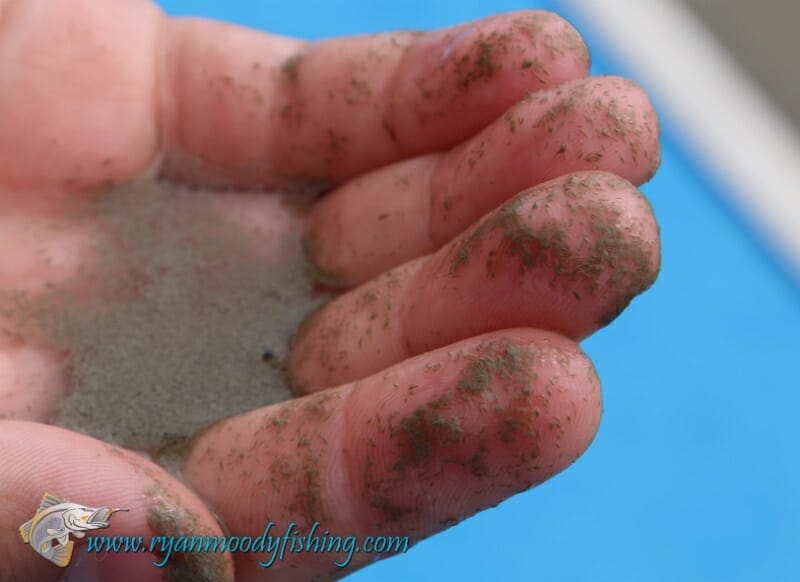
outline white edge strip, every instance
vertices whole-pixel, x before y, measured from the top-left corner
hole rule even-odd
[[[574,9],[584,25],[601,34],[615,57],[628,65],[638,81],[648,89],[667,114],[696,156],[711,167],[735,199],[733,204],[746,213],[768,242],[776,246],[781,259],[786,262],[796,281],[800,281],[800,139],[789,121],[781,114],[762,90],[743,70],[689,8],[673,0],[567,0],[567,4]]]

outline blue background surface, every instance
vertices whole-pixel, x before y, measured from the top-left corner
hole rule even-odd
[[[793,362],[800,354],[800,289],[729,202],[722,186],[686,152],[668,120],[662,119],[662,166],[655,179],[642,188],[652,201],[662,228],[663,267],[657,284],[613,324],[583,344],[593,358],[605,386],[605,413],[599,433],[590,450],[568,471],[545,483],[414,547],[408,554],[387,560],[352,575],[349,580],[361,582],[417,579],[570,581],[800,580],[800,467],[798,463],[800,384]],[[570,17],[556,2],[419,1],[383,3],[349,0],[335,3],[306,0],[278,4],[235,1],[160,0],[171,14],[192,14],[224,19],[282,34],[313,38],[395,29],[439,27],[505,10],[536,7],[552,8]],[[588,24],[571,18],[592,47],[594,73],[625,73],[624,65],[611,62]]]

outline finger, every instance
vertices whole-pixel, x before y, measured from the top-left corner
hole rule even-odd
[[[65,571],[44,559],[20,539],[18,527],[34,516],[45,492],[93,507],[102,506],[128,508],[129,512],[114,514],[107,529],[89,533],[113,536],[143,536],[149,545],[149,536],[222,535],[221,528],[198,497],[159,467],[134,454],[65,430],[40,424],[5,421],[0,423],[0,496],[5,501],[2,508],[4,528],[0,534],[0,555],[5,573],[10,573],[15,580],[57,580],[64,574],[71,580],[161,580],[165,573],[184,579],[203,580],[233,580],[231,555],[220,553],[174,555],[163,570],[152,564],[162,560],[162,556],[149,552],[88,554],[84,542],[77,542],[69,569]]]
[[[170,140],[166,172],[183,179],[258,184],[273,176],[287,180],[338,182],[363,171],[414,154],[446,149],[475,132],[527,92],[586,75],[589,56],[577,32],[562,19],[548,12],[526,11],[501,15],[441,31],[422,34],[407,32],[333,40],[307,44],[204,21],[176,21],[171,25],[169,40],[172,107],[165,116],[171,122],[165,128]]]
[[[349,182],[319,201],[312,214],[307,237],[308,256],[329,280],[340,286],[359,283],[407,260],[433,252],[493,208],[523,189],[571,172],[597,169],[614,173],[638,185],[650,179],[659,164],[658,128],[655,113],[644,91],[623,78],[586,78],[530,95],[470,140],[447,153],[425,156],[385,167]]]
[[[518,328],[475,338],[413,359],[361,381],[305,398],[257,410],[215,425],[196,440],[183,472],[191,484],[219,511],[234,534],[260,535],[269,521],[276,523],[278,536],[292,520],[306,530],[315,519],[334,535],[409,535],[413,543],[548,478],[568,466],[586,449],[596,431],[601,411],[599,383],[589,360],[573,342],[551,333]],[[288,556],[271,567],[283,579],[308,580],[315,574],[337,569],[331,563],[342,555],[306,554]],[[237,555],[237,580],[258,579],[265,574],[256,561],[268,561],[269,555]],[[375,555],[355,554],[353,566],[371,559]]]
[[[334,300],[304,322],[293,339],[289,362],[289,373],[297,391],[317,390],[366,376],[412,356],[480,333],[517,326],[549,329],[579,340],[613,320],[636,295],[652,285],[660,264],[658,230],[649,202],[629,183],[609,174],[590,172],[562,177],[521,193],[434,254],[409,262]]]
[[[0,185],[18,195],[24,191],[75,191],[131,180],[166,151],[165,174],[197,183],[286,186],[298,182],[339,181],[370,168],[411,155],[448,148],[481,128],[527,92],[587,75],[589,55],[578,34],[561,18],[546,12],[517,12],[428,34],[402,33],[307,43],[213,22],[194,20],[166,20],[153,4],[139,0],[91,3],[84,0],[4,0],[0,32],[0,116],[4,123],[0,141]]]

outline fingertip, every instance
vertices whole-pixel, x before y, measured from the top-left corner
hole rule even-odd
[[[422,280],[447,281],[448,285],[416,285],[417,292],[408,310],[406,330],[411,338],[425,338],[422,343],[413,342],[412,352],[416,353],[430,347],[430,342],[441,340],[432,331],[459,328],[447,321],[472,322],[472,331],[489,331],[488,326],[524,325],[556,331],[575,339],[583,338],[609,323],[638,295],[650,287],[656,279],[660,263],[660,249],[658,227],[650,205],[633,184],[611,173],[599,171],[584,171],[562,176],[521,192],[438,252],[419,272]],[[426,306],[445,293],[450,293],[447,313],[441,315]],[[453,299],[463,292],[450,290],[471,289],[471,303],[464,307]],[[495,300],[500,294],[506,299],[501,304]],[[475,312],[474,305],[481,305],[485,309]]]
[[[658,116],[652,101],[644,88],[632,79],[616,76],[598,77],[612,89],[603,95],[608,98],[604,100],[607,118],[614,122],[614,131],[629,144],[628,156],[631,162],[628,172],[619,174],[637,186],[651,180],[661,163],[660,130]]]
[[[523,189],[571,173],[583,171],[603,171],[615,174],[637,185],[649,180],[657,169],[660,159],[659,133],[657,116],[646,93],[632,81],[617,77],[591,77],[573,81],[531,94],[470,140],[446,154],[432,179],[433,239],[439,244],[447,241],[483,215]]]
[[[549,23],[547,35],[543,41],[549,52],[551,57],[558,55],[571,57],[552,60],[552,69],[548,72],[553,86],[573,79],[588,76],[591,65],[591,57],[590,50],[577,28],[567,20],[555,12],[542,11],[542,18]],[[534,64],[528,65],[528,61],[523,61],[521,67],[526,68],[532,68]]]
[[[421,356],[358,384],[350,398],[347,421],[352,439],[347,443],[351,465],[349,474],[357,504],[357,520],[363,531],[410,533],[416,541],[546,480],[570,465],[587,449],[598,428],[602,408],[599,382],[591,362],[574,342],[555,334],[525,328],[488,334]]]
[[[438,151],[452,146],[480,130],[527,93],[584,77],[588,74],[589,64],[588,50],[577,30],[556,13],[539,10],[527,10],[491,16],[478,21],[426,34],[410,47],[397,74],[396,83],[401,95],[414,106],[394,111],[392,125],[405,152],[422,153],[433,151],[427,144],[434,136],[439,143]]]

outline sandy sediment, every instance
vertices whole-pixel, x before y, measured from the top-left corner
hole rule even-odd
[[[176,463],[193,433],[221,418],[290,398],[283,368],[290,337],[302,319],[325,299],[310,283],[302,255],[299,228],[291,228],[270,252],[280,260],[266,260],[257,228],[250,231],[220,212],[220,193],[204,192],[148,181],[117,188],[75,210],[62,227],[89,222],[98,237],[76,280],[50,288],[42,297],[18,303],[17,321],[26,321],[66,356],[71,391],[55,424],[128,448],[147,452],[168,465]],[[283,208],[299,224],[303,210],[297,194],[285,195]]]

